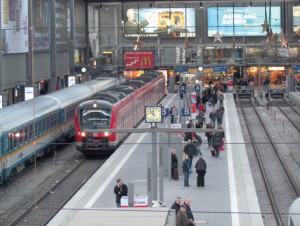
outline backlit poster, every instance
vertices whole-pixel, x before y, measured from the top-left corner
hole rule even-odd
[[[293,34],[296,35],[300,35],[300,6],[293,6]]]
[[[183,37],[195,37],[195,9],[191,8],[146,8],[134,9],[130,8],[124,10],[123,15],[124,21],[124,31],[125,37],[135,37],[139,36],[144,37],[163,37],[167,38],[174,37],[172,38]]]
[[[2,28],[1,35],[1,48],[4,53],[17,53],[28,52],[28,1],[18,0],[1,0],[1,30]]]
[[[273,33],[280,34],[281,22],[281,12],[280,7],[275,6],[271,8],[271,23],[269,21],[269,7],[251,7],[234,7],[208,7],[208,36],[211,37],[219,30],[220,34],[223,36],[233,36],[233,31],[235,36],[265,36],[266,32],[262,32],[263,29],[262,24],[264,24],[265,17],[265,11],[267,12],[267,16],[268,24],[271,24],[272,29]]]
[[[49,49],[50,45],[50,6],[49,1],[51,0],[36,0],[34,1],[33,2],[33,22],[34,26],[33,39],[33,45],[35,50],[48,49]]]

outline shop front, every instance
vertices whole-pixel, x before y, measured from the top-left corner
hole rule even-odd
[[[289,71],[290,71],[290,67],[286,66],[263,66],[257,67],[259,66],[251,66],[253,67],[248,67],[246,70],[246,79],[248,79],[248,81],[254,81],[254,85],[257,86],[263,86],[263,82],[266,78],[268,76],[270,80],[270,85],[277,86],[281,86],[286,84],[286,77]]]
[[[205,87],[208,87],[210,82],[216,85],[219,85],[220,83],[227,84],[228,81],[232,79],[232,78],[231,74],[228,74],[227,71],[227,66],[214,66],[210,67],[203,67],[203,69],[201,73],[201,77]]]
[[[300,90],[300,65],[293,65],[293,83],[294,91],[299,92]]]

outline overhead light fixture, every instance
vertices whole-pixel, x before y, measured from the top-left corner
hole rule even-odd
[[[201,1],[200,4],[200,9],[203,9],[203,5]]]

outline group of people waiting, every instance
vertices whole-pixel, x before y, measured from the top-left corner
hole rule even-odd
[[[174,203],[172,204],[171,209],[175,210],[176,218],[176,226],[190,226],[195,225],[195,222],[193,214],[190,205],[191,200],[188,198],[187,197],[183,203],[181,203],[181,197],[176,197],[176,199]]]

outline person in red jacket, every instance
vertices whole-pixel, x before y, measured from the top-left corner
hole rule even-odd
[[[205,113],[206,111],[206,109],[203,103],[201,102],[199,106],[198,111],[201,112],[201,111]]]

